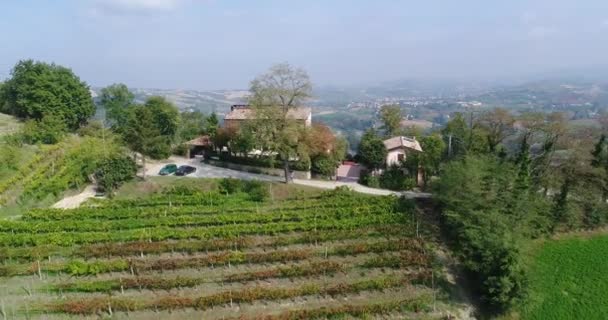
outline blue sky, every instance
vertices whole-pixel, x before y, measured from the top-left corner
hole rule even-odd
[[[515,0],[504,1],[472,0],[427,0],[423,1],[393,0],[255,0],[20,0],[0,2],[0,27],[2,44],[0,48],[0,78],[7,77],[10,69],[19,59],[32,58],[69,66],[88,83],[97,87],[120,81],[134,87],[209,89],[246,88],[251,79],[275,63],[286,61],[307,69],[316,85],[342,85],[372,83],[386,80],[423,78],[492,79],[504,77],[516,77],[566,69],[608,67],[608,0]]]

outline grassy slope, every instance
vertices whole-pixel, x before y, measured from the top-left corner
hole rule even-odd
[[[608,264],[608,235],[596,235],[589,237],[569,237],[565,239],[547,241],[540,244],[533,254],[530,273],[530,295],[525,304],[520,310],[521,319],[604,319],[608,311],[608,272],[606,272]]]
[[[20,128],[21,124],[15,117],[8,115],[0,113],[0,136],[11,133],[16,131]]]

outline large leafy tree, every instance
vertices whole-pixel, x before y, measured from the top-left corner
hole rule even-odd
[[[129,116],[129,107],[134,104],[134,95],[125,84],[113,84],[101,90],[99,98],[99,105],[105,109],[106,115],[106,119],[109,120],[112,125],[115,129],[124,128]]]
[[[150,97],[144,105],[134,105],[129,108],[129,114],[125,127],[122,131],[124,140],[132,150],[141,154],[145,166],[145,158],[150,157],[154,159],[159,159],[166,158],[170,155],[171,149],[171,145],[177,131],[179,123],[179,113],[176,107],[161,97]]]
[[[95,109],[90,93],[88,85],[82,81],[69,69],[58,65],[30,60],[21,61],[13,68],[11,76],[2,88],[4,101],[0,107],[3,111],[22,118],[40,120],[47,116],[53,116],[63,121],[68,129],[73,130],[85,124],[94,113]]]
[[[180,125],[178,131],[178,137],[181,142],[191,140],[195,138],[205,131],[204,127],[206,119],[203,113],[199,111],[186,111],[181,113],[180,114]]]
[[[514,117],[507,110],[500,108],[497,108],[485,113],[480,117],[479,122],[482,127],[486,129],[488,145],[490,152],[495,152],[498,146],[507,136],[513,129]]]
[[[377,133],[374,129],[367,129],[362,136],[359,146],[358,151],[358,155],[361,162],[369,169],[374,171],[380,168],[385,164],[386,158],[388,151],[387,151],[382,139]]]
[[[383,123],[383,127],[382,127],[385,132],[385,136],[391,137],[397,135],[401,125],[402,118],[403,118],[400,107],[397,105],[388,105],[382,107],[380,111],[380,116]]]
[[[309,76],[304,70],[293,67],[285,62],[271,67],[269,71],[255,78],[251,83],[250,87],[251,95],[249,101],[255,112],[255,120],[254,120],[256,139],[263,148],[278,154],[283,164],[286,184],[291,181],[289,162],[290,158],[299,157],[298,148],[303,139],[303,128],[293,119],[289,115],[289,111],[301,106],[312,96],[312,86]]]

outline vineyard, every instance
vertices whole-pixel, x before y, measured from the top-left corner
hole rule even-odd
[[[62,319],[66,318],[205,319],[308,319],[377,317],[382,318],[443,318],[456,307],[449,304],[445,281],[430,241],[424,241],[424,231],[418,228],[412,207],[393,197],[374,197],[357,195],[344,191],[333,191],[297,200],[254,202],[245,194],[222,195],[214,192],[185,195],[159,194],[139,200],[107,200],[88,207],[71,210],[38,209],[30,211],[18,219],[0,221],[0,313],[5,319],[22,318]]]

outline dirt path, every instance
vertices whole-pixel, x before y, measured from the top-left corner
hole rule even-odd
[[[82,203],[91,198],[95,197],[95,189],[94,185],[89,185],[79,194],[65,198],[56,203],[51,207],[55,208],[66,209],[71,209],[79,207]]]

